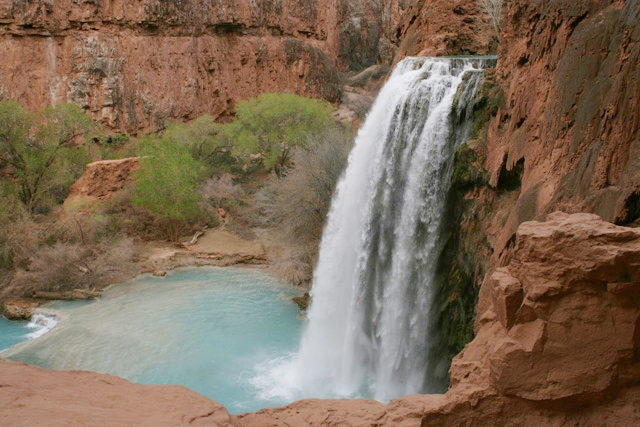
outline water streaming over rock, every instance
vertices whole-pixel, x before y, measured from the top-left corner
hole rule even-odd
[[[312,289],[313,302],[308,314],[308,325],[303,336],[299,353],[288,369],[285,380],[303,396],[371,396],[382,401],[411,393],[430,391],[427,369],[429,348],[430,310],[436,264],[442,248],[441,227],[455,149],[468,137],[472,102],[482,76],[482,68],[495,62],[495,58],[408,58],[399,63],[383,88],[357,137],[347,169],[335,195],[323,237]]]

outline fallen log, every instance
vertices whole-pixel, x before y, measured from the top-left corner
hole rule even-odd
[[[181,243],[180,247],[181,246],[190,251],[189,246],[192,246],[196,244],[199,237],[200,237],[204,234],[207,229],[206,225],[202,230],[197,231],[189,242]]]

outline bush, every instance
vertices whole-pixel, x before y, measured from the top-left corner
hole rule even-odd
[[[67,243],[57,242],[50,246],[46,245],[41,247],[34,253],[29,264],[28,269],[22,268],[17,271],[10,288],[6,289],[0,297],[10,295],[17,295],[29,296],[36,291],[67,291],[75,289],[84,289],[103,288],[109,284],[124,280],[136,272],[138,268],[135,264],[135,254],[133,240],[129,238],[103,239],[99,244],[91,245],[85,245],[78,243]]]
[[[26,260],[30,257],[37,246],[38,237],[37,228],[31,220],[30,216],[24,205],[16,197],[12,192],[0,196],[0,270],[10,270],[17,266],[24,265]]]
[[[165,229],[171,241],[178,241],[179,235],[186,223],[201,220],[204,216],[204,211],[201,203],[201,196],[196,190],[198,183],[203,177],[205,171],[202,164],[193,158],[186,147],[178,145],[173,139],[164,138],[158,139],[150,138],[141,143],[140,169],[136,175],[136,183],[133,194],[133,203],[146,209],[149,213],[162,220]]]
[[[256,155],[267,170],[274,170],[278,177],[283,176],[292,147],[304,145],[310,136],[321,133],[328,129],[335,129],[336,125],[332,117],[334,109],[330,104],[324,101],[288,94],[264,94],[254,98],[237,103],[235,121],[225,126],[224,131],[233,142],[235,154],[249,158]]]
[[[227,135],[223,131],[224,125],[216,122],[212,116],[208,115],[204,115],[187,124],[183,123],[175,123],[169,124],[163,134],[163,138],[170,139],[179,144],[187,147],[193,158],[209,166],[212,170],[228,169],[235,164],[235,159],[231,156],[232,145],[231,141]]]
[[[286,279],[295,283],[310,280],[325,222],[330,206],[333,193],[338,180],[346,165],[352,138],[349,133],[334,130],[330,130],[307,141],[304,147],[298,147],[293,154],[293,168],[281,179],[272,180],[254,196],[254,204],[257,210],[256,215],[260,225],[278,228],[281,237],[289,249],[277,262],[276,269]]]
[[[244,196],[244,192],[241,186],[234,183],[233,178],[231,174],[226,173],[220,176],[210,178],[199,185],[198,189],[199,193],[207,200],[213,203],[214,207],[219,208],[223,208],[228,210],[234,205]]]
[[[92,120],[78,107],[72,104],[61,104],[43,109],[39,114],[35,115],[22,108],[15,100],[0,102],[0,169],[4,169],[15,183],[16,194],[25,205],[30,212],[48,212],[52,205],[63,201],[71,184],[83,173],[84,167],[90,160],[88,151],[79,139],[93,128]]]

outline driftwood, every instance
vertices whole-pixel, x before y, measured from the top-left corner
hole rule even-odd
[[[189,247],[194,245],[196,244],[199,237],[200,237],[204,234],[207,229],[206,225],[202,230],[196,232],[192,238],[189,242],[182,243],[180,246],[184,247],[185,249],[190,250]]]
[[[81,300],[96,299],[101,296],[101,292],[97,291],[89,290],[76,289],[71,291],[34,291],[31,298],[37,299],[60,300]]]

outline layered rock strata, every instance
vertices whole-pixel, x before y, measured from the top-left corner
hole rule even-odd
[[[189,120],[205,113],[223,117],[232,113],[235,101],[266,92],[288,92],[340,101],[342,83],[338,69],[356,69],[374,64],[378,61],[391,61],[395,49],[385,37],[384,28],[392,26],[396,15],[383,6],[362,1],[342,1],[326,4],[316,0],[278,1],[162,1],[124,2],[24,1],[7,0],[0,2],[0,49],[3,59],[0,65],[0,98],[16,98],[24,105],[35,110],[57,102],[74,102],[87,110],[106,127],[130,133],[161,129],[167,120]]]
[[[375,64],[388,65],[392,63],[399,43],[406,37],[409,24],[407,10],[414,7],[413,2],[390,0],[371,2],[360,0],[342,0],[327,2],[317,0],[253,1],[146,0],[141,2],[114,0],[90,2],[36,0],[32,1],[0,0],[0,99],[15,98],[24,106],[34,110],[59,102],[73,102],[84,108],[107,128],[126,133],[161,130],[167,121],[187,121],[206,113],[223,119],[233,113],[235,102],[267,92],[285,92],[323,98],[336,103],[341,100],[344,80],[342,73],[353,74]],[[413,35],[403,54],[443,54],[478,51],[478,46],[486,44],[471,37],[476,28],[477,6],[467,7],[459,0],[453,5],[433,1],[438,14],[419,15],[429,21],[428,31],[448,30],[445,36],[423,38]],[[427,49],[416,49],[418,42],[434,46]]]
[[[0,68],[0,95],[15,98],[32,110],[57,102],[73,102],[83,107],[107,127],[130,133],[161,129],[167,120],[189,120],[205,113],[220,117],[229,114],[237,100],[266,92],[283,91],[322,97],[334,102],[340,98],[340,77],[328,49],[327,29],[335,25],[336,16],[312,1],[286,2],[203,2],[199,1],[89,2],[5,1],[0,4],[0,50],[4,53]]]

